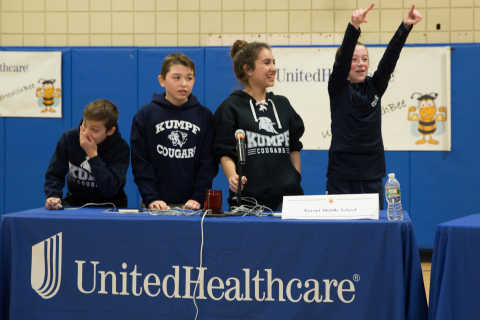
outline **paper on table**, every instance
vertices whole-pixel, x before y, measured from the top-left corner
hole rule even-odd
[[[283,201],[282,219],[374,219],[379,220],[379,198],[378,194],[349,194],[345,195],[324,195],[302,196],[284,196]]]

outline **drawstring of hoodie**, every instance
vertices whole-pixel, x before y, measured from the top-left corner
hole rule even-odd
[[[250,101],[251,110],[255,120],[255,122],[259,122],[258,121],[255,111],[251,98]]]
[[[278,115],[276,108],[272,100],[270,98],[269,100],[272,104],[275,116],[278,124],[278,128],[281,129],[282,129],[282,128]]]
[[[279,119],[277,111],[275,105],[271,99],[268,99],[268,101],[270,101],[273,107],[273,109],[278,126],[279,129],[282,129],[281,123]],[[267,109],[268,104],[266,100],[264,100],[256,102],[256,105],[260,105],[260,110],[262,111]],[[255,122],[258,122],[258,118],[257,118],[254,106],[252,102],[252,99],[250,99],[250,103],[252,114],[255,120]]]

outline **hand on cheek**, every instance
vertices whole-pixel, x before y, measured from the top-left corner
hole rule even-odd
[[[93,158],[93,157],[97,156],[97,145],[91,133],[85,133],[85,129],[82,125],[80,128],[80,144],[81,146],[87,154],[89,158]]]

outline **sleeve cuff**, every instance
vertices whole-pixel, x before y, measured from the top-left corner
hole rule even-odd
[[[403,21],[402,21],[400,26],[399,29],[402,33],[405,32],[408,34],[412,29],[413,27],[413,25],[412,25],[407,29],[405,26]]]
[[[358,29],[358,30],[349,22],[347,27],[347,31],[352,33],[359,34],[361,33],[361,28]]]
[[[97,165],[101,163],[102,163],[102,161],[99,156],[99,155],[96,156],[92,158],[88,158],[90,159],[88,161],[90,165]]]

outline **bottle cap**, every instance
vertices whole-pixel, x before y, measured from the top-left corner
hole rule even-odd
[[[395,173],[389,173],[388,176],[390,178],[395,178]]]

